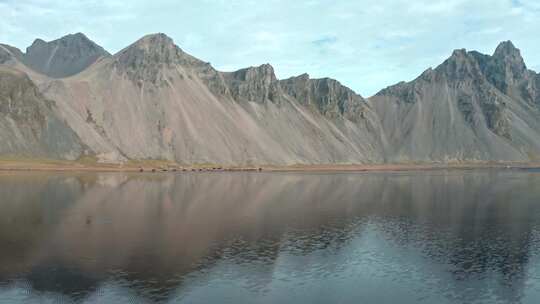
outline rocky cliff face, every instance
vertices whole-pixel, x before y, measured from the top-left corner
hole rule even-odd
[[[179,47],[176,46],[170,38],[162,34],[158,34],[144,37],[115,56],[115,66],[121,70],[126,72],[133,81],[138,82],[149,82],[153,84],[162,84],[168,80],[161,73],[163,69],[172,69],[176,65],[183,61],[188,59]]]
[[[366,100],[334,79],[312,79],[306,74],[279,81],[269,64],[230,72],[219,72],[209,64],[186,53],[164,34],[147,35],[113,56],[109,56],[82,35],[71,35],[50,43],[37,41],[26,54],[6,45],[0,45],[0,66],[3,70],[0,142],[5,143],[0,150],[0,155],[15,154],[74,159],[82,154],[91,154],[103,161],[125,161],[131,159],[164,159],[186,164],[207,163],[230,165],[261,164],[339,164],[351,163],[475,161],[527,161],[540,159],[540,76],[526,67],[518,49],[509,42],[502,43],[492,56],[456,49],[451,57],[435,69],[429,69],[414,81],[399,83]],[[42,62],[48,62],[72,77],[56,79],[59,74],[39,75],[34,70],[43,71]],[[39,65],[35,65],[27,59],[30,54]]]
[[[308,74],[304,74],[297,77],[293,77],[280,82],[282,86],[288,94],[301,102],[302,104],[313,107],[330,119],[334,119],[339,117],[343,117],[354,122],[357,122],[365,118],[366,114],[370,110],[363,98],[350,89],[344,86],[336,80],[327,78],[321,79],[310,79]]]
[[[526,87],[524,89],[524,96],[525,100],[529,101],[540,107],[540,74],[536,74],[533,72],[530,73],[534,75],[534,76],[530,83],[528,83]]]
[[[533,73],[527,70],[519,51],[509,42],[504,42],[498,47],[493,56],[462,50],[456,50],[449,59],[434,70],[428,70],[412,82],[399,84],[385,89],[369,100],[381,118],[386,133],[390,139],[391,159],[400,160],[430,161],[447,160],[463,161],[486,160],[504,160],[523,161],[540,156],[540,131],[538,107],[534,106],[535,89],[532,84]]]
[[[25,74],[13,69],[0,66],[0,156],[21,157],[37,157],[63,159],[77,159],[83,151],[83,146],[76,135],[55,113],[55,103],[44,98],[32,81]]]
[[[25,54],[21,54],[21,61],[31,68],[38,72],[54,78],[62,78],[74,75],[82,71],[88,67],[101,57],[111,56],[104,49],[90,40],[84,34],[78,33],[72,35],[68,35],[57,40],[46,42],[40,39],[36,39],[32,45],[28,47]]]
[[[77,133],[98,155],[115,159],[166,159],[186,163],[254,164],[334,163],[380,162],[385,158],[380,153],[380,125],[377,119],[355,121],[342,117],[332,120],[321,114],[319,110],[306,107],[294,97],[284,92],[274,74],[272,67],[268,65],[227,73],[218,72],[208,64],[185,53],[163,34],[148,35],[110,58],[100,61],[76,77],[42,84],[47,95],[58,102],[67,121]]]
[[[217,94],[228,94],[229,92],[221,73],[212,68],[210,64],[202,61],[186,53],[175,44],[172,39],[164,34],[159,34],[147,35],[128,47],[122,50],[113,57],[113,63],[115,70],[119,73],[126,73],[131,80],[139,85],[146,83],[158,86],[175,85],[169,82],[177,76],[182,79],[195,76],[204,82],[207,87]],[[172,72],[176,75],[166,75],[166,72]]]
[[[268,102],[280,103],[283,93],[276,77],[272,65],[267,64],[257,67],[252,67],[229,73],[223,73],[225,79],[233,98],[236,100],[251,101],[261,103]]]
[[[17,60],[21,59],[24,55],[20,50],[14,47],[4,44],[0,44],[0,64],[6,64],[8,61]]]

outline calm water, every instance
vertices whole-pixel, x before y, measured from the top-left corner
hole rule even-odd
[[[222,173],[170,174],[58,174],[0,173],[0,303],[370,303],[540,303],[540,171],[484,171],[335,174]]]

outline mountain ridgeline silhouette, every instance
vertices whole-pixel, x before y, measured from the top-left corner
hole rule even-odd
[[[312,79],[306,74],[282,80],[277,79],[272,66],[268,64],[232,72],[219,72],[209,64],[186,53],[164,34],[147,35],[113,56],[79,32],[47,43],[39,38],[24,52],[4,44],[0,44],[0,76],[2,80],[0,95],[0,155],[23,155],[30,158],[76,159],[87,154],[105,162],[121,162],[129,160],[166,160],[184,164],[210,163],[228,165],[365,164],[425,162],[532,162],[540,159],[540,75],[528,69],[518,49],[509,40],[500,44],[492,56],[473,51],[457,50],[437,68],[427,70],[415,80],[390,86],[367,100],[335,79]]]

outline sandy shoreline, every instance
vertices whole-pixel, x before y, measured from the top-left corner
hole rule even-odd
[[[467,170],[476,169],[523,169],[540,168],[540,163],[504,163],[500,162],[484,163],[431,163],[409,164],[371,164],[313,165],[271,166],[267,165],[255,166],[232,167],[213,165],[183,165],[171,163],[162,163],[158,162],[154,163],[132,164],[114,164],[86,163],[63,161],[44,161],[34,160],[24,161],[0,160],[0,171],[58,171],[107,172],[146,172],[150,173],[165,172],[220,172],[243,171],[298,172],[353,172],[386,171],[421,171],[434,170],[457,169]]]

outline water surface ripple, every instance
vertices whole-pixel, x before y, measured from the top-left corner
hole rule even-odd
[[[221,173],[153,174],[91,173],[0,173],[0,303],[459,303],[540,303],[540,171],[474,170],[388,173]]]

